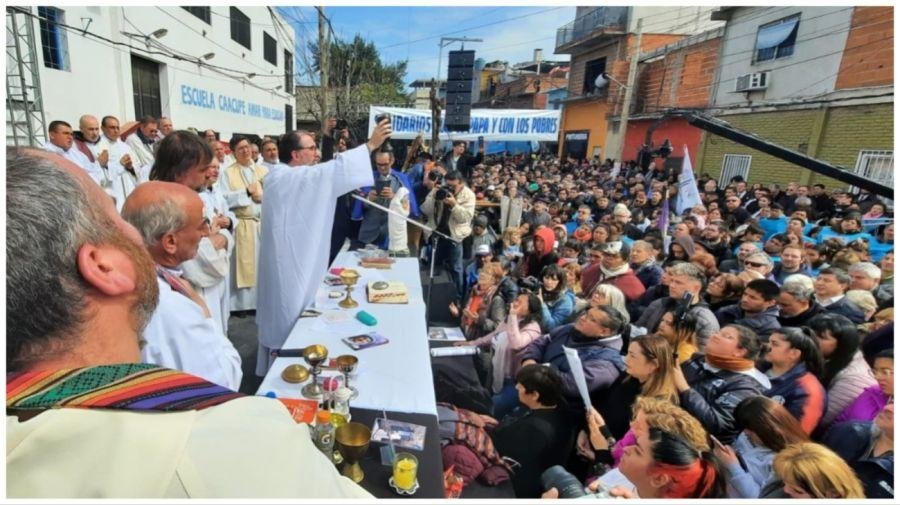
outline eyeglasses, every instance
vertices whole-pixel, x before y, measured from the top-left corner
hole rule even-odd
[[[306,146],[304,147],[302,146],[295,150],[301,150],[299,151],[306,150],[314,151],[318,149],[318,146],[314,145],[310,146]]]
[[[753,262],[749,262],[745,261],[745,265],[753,267],[764,267],[768,265],[765,263]]]

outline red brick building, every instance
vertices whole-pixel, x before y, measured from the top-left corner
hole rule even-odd
[[[719,28],[686,38],[653,51],[643,53],[639,63],[632,109],[622,151],[622,160],[635,160],[638,151],[644,143],[648,129],[656,125],[652,135],[653,147],[657,147],[668,138],[674,149],[671,158],[681,158],[685,144],[695,158],[704,133],[681,119],[671,119],[659,123],[663,111],[670,108],[705,109],[709,104],[711,84],[714,80],[723,29]]]

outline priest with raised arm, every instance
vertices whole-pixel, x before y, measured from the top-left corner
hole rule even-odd
[[[262,207],[258,278],[257,323],[259,330],[259,351],[256,374],[263,377],[272,363],[271,351],[282,347],[301,312],[313,304],[316,292],[328,269],[329,247],[336,200],[340,195],[361,187],[374,185],[370,153],[377,149],[391,134],[390,120],[385,119],[375,127],[371,137],[365,144],[337,155],[333,161],[318,163],[321,157],[313,134],[302,131],[288,132],[279,143],[280,163],[267,176],[267,191]]]

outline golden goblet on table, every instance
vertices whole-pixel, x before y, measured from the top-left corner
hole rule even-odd
[[[360,276],[356,270],[350,269],[344,269],[339,276],[341,280],[346,287],[346,297],[338,304],[342,308],[353,308],[358,306],[358,302],[352,299],[351,293]]]
[[[318,376],[321,370],[319,366],[327,359],[328,351],[324,345],[318,344],[306,346],[303,352],[303,358],[310,367],[309,372],[312,376],[312,382],[302,388],[301,393],[308,398],[314,398],[321,397],[325,391],[318,382]]]
[[[337,366],[339,370],[343,375],[344,379],[344,386],[349,389],[352,393],[351,399],[358,397],[358,391],[355,387],[350,385],[349,379],[349,375],[354,372],[357,367],[359,361],[357,357],[353,355],[341,355],[336,358]]]
[[[361,459],[368,449],[371,436],[371,432],[370,428],[362,424],[355,422],[350,422],[338,427],[335,433],[335,441],[339,452],[344,459],[344,465],[340,473],[357,483],[362,481],[365,475],[359,464],[359,460]]]

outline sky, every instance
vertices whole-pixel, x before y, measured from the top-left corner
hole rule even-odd
[[[408,60],[406,85],[417,79],[431,79],[438,70],[439,40],[443,37],[482,38],[483,42],[465,44],[465,49],[475,49],[477,58],[483,58],[486,62],[501,60],[514,64],[533,60],[533,49],[543,49],[543,60],[569,60],[569,55],[554,55],[556,29],[575,19],[575,6],[547,6],[509,7],[496,6],[480,7],[459,6],[451,7],[352,7],[330,6],[325,8],[325,14],[331,21],[334,32],[340,40],[349,41],[358,33],[366,40],[374,43],[384,64]],[[283,16],[295,29],[299,54],[305,51],[306,42],[318,40],[317,13],[314,7],[282,7],[277,8]],[[447,52],[461,47],[457,41],[444,47],[440,68],[442,76],[446,78]],[[301,81],[308,82],[306,77],[301,77]]]

